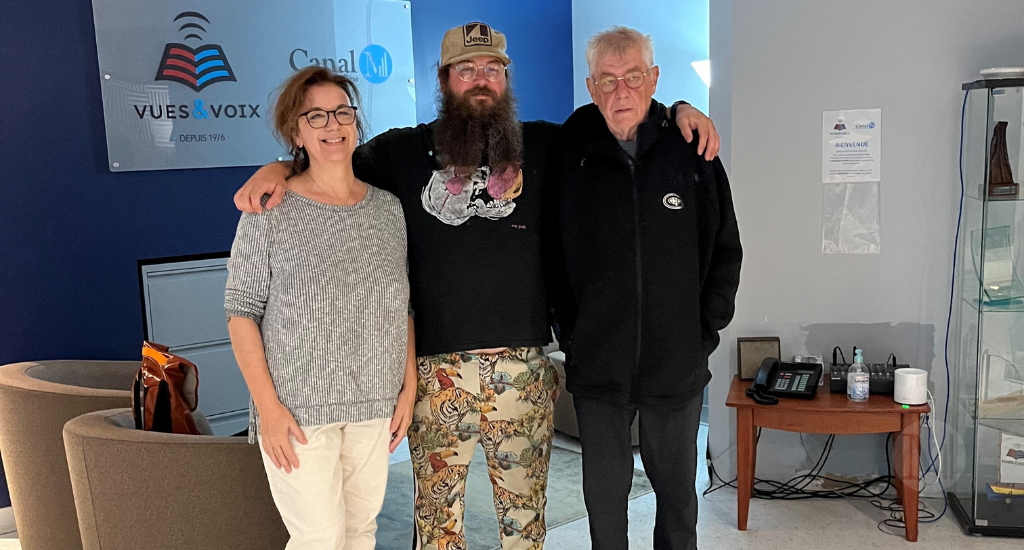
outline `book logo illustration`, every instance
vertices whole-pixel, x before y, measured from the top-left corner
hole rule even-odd
[[[204,39],[200,32],[205,33],[206,29],[200,22],[211,23],[208,19],[200,13],[192,11],[186,11],[175,16],[174,23],[184,20],[178,32],[187,32],[182,42],[193,40],[197,45],[193,47],[184,43],[168,43],[165,47],[155,80],[166,80],[180,83],[198,92],[215,83],[226,81],[237,81],[221,46],[216,44],[202,44]]]

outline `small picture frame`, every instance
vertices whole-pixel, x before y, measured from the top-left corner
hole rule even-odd
[[[737,341],[737,367],[739,378],[743,380],[754,380],[763,360],[770,357],[781,360],[781,342],[779,337],[739,337]]]

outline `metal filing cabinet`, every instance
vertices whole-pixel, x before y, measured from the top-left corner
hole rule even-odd
[[[208,419],[216,435],[232,435],[247,429],[249,394],[232,352],[224,310],[224,294],[227,277],[227,253],[211,255],[145,260],[138,263],[144,313],[145,336],[148,340],[168,346],[170,351],[195,363],[199,372],[199,408]]]

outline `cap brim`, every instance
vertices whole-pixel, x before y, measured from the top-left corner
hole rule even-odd
[[[485,56],[498,58],[505,66],[511,64],[511,59],[506,55],[499,52],[478,52],[474,53],[468,53],[453,57],[442,64],[442,66],[446,66],[475,58]]]

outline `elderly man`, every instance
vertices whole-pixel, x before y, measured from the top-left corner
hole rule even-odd
[[[356,177],[396,195],[402,203],[407,227],[409,274],[417,353],[418,392],[409,439],[415,475],[417,547],[464,549],[463,510],[466,474],[478,440],[486,455],[504,550],[541,548],[545,537],[544,509],[557,373],[539,349],[550,341],[547,297],[542,266],[542,228],[546,226],[543,187],[553,161],[557,124],[518,121],[508,75],[505,35],[476,21],[447,31],[442,42],[438,76],[440,95],[438,119],[428,124],[388,131],[356,149],[352,160]],[[273,208],[287,187],[285,165],[273,164],[261,169],[236,196],[236,206],[245,211],[259,211],[262,195],[272,193],[266,208]],[[672,126],[681,141],[696,129],[710,159],[717,153],[717,138],[709,119],[688,105]],[[405,427],[395,427],[396,446]]]
[[[566,151],[558,201],[560,238],[555,239],[565,262],[554,275],[557,337],[566,356],[566,387],[574,396],[583,454],[584,493],[594,550],[627,549],[627,500],[632,480],[631,423],[639,413],[640,453],[658,500],[653,548],[679,550],[696,548],[697,499],[695,490],[696,442],[704,388],[710,378],[707,358],[719,342],[718,333],[732,318],[742,255],[729,185],[721,161],[705,161],[663,114],[665,107],[652,99],[659,77],[649,37],[629,28],[615,27],[591,38],[586,54],[590,75],[586,83],[594,103],[578,109],[561,128]]]

